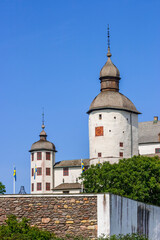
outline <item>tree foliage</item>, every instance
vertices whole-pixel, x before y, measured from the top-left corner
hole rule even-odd
[[[4,194],[6,192],[5,187],[0,181],[0,194]]]
[[[5,240],[20,240],[18,239],[25,240],[48,240],[53,239],[54,235],[51,233],[47,231],[41,230],[36,227],[31,227],[28,222],[29,222],[29,220],[25,218],[21,218],[23,219],[20,221],[17,220],[16,216],[12,215],[10,215],[6,221],[6,225],[4,225],[0,226],[0,239]]]
[[[85,188],[86,193],[101,193],[108,192],[140,201],[157,205],[160,205],[160,158],[156,157],[135,156],[129,159],[123,159],[118,162],[120,163],[110,164],[109,162],[105,162],[102,164],[98,164],[95,166],[92,165],[88,170],[81,174],[81,178],[83,181]]]

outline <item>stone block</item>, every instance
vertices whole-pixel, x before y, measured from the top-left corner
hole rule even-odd
[[[70,220],[66,221],[66,224],[73,224],[75,222],[73,221]]]
[[[49,222],[50,222],[50,218],[42,218],[42,223],[46,223],[45,224]]]

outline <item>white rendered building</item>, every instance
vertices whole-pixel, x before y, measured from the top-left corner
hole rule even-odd
[[[51,193],[54,186],[53,179],[53,167],[55,163],[55,154],[56,150],[54,144],[48,141],[47,140],[47,136],[45,131],[44,130],[45,126],[43,124],[42,126],[42,130],[40,134],[40,140],[32,144],[30,152],[31,152],[31,158],[30,156],[31,166],[31,193]]]
[[[120,75],[119,71],[116,66],[112,63],[111,58],[110,47],[108,47],[108,51],[107,55],[108,59],[106,63],[101,70],[100,75],[101,88],[101,92],[95,98],[91,104],[88,112],[89,116],[89,128],[90,162],[91,164],[95,164],[99,162],[110,161],[108,162],[112,163],[118,162],[120,158],[129,158],[134,155],[138,155],[138,115],[139,113],[133,103],[129,99],[119,92],[119,85]]]
[[[140,122],[139,125],[139,154],[142,155],[154,156],[156,155],[160,156],[160,121],[158,121],[158,117],[154,117],[154,120],[152,121],[144,122]]]

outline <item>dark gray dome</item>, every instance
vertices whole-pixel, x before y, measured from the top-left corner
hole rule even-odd
[[[96,110],[103,109],[116,109],[125,110],[131,112],[133,112],[138,114],[141,112],[138,112],[138,111],[132,102],[126,97],[122,94],[118,92],[114,91],[103,91],[97,96],[95,98],[92,102],[89,109],[88,113],[89,113]]]
[[[56,151],[55,146],[54,144],[46,140],[41,140],[40,138],[40,140],[32,144],[30,152],[33,151],[41,150]]]

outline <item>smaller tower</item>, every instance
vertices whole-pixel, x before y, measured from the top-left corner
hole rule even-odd
[[[54,186],[53,179],[53,166],[55,163],[55,153],[57,152],[54,144],[48,141],[47,140],[47,135],[45,131],[44,130],[45,127],[44,122],[44,112],[42,115],[42,130],[39,136],[40,136],[40,140],[32,144],[31,149],[29,152],[31,153],[31,192],[32,194],[37,193],[51,193]]]

